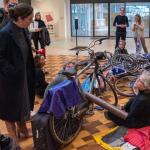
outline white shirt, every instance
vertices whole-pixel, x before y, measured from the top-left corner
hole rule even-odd
[[[29,31],[32,32],[37,32],[34,30],[38,29],[38,22],[37,21],[33,21],[30,25],[29,27]]]

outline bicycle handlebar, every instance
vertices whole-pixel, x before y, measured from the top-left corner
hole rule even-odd
[[[76,53],[77,57],[80,51],[84,51],[93,52],[93,50],[91,48],[96,45],[96,42],[99,42],[99,44],[102,44],[102,40],[103,41],[107,39],[109,39],[109,37],[104,37],[106,38],[102,38],[94,41],[94,44],[91,46],[90,46],[93,41],[89,44],[89,47],[83,49],[82,47],[82,49],[78,49]]]
[[[96,42],[99,42],[99,44],[102,44],[102,40],[103,41],[107,39],[109,39],[109,37],[104,37],[106,38],[97,39],[99,40],[94,41],[94,45]]]

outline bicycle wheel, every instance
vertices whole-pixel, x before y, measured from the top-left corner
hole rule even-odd
[[[53,137],[58,143],[64,145],[68,144],[76,137],[80,130],[82,123],[82,116],[78,117],[72,117],[71,114],[70,115],[68,111],[64,116],[60,118],[56,118],[52,113],[50,116],[50,130]]]
[[[114,85],[115,89],[116,90],[118,94],[125,96],[127,96],[134,97],[135,95],[134,90],[133,92],[133,87],[135,80],[136,82],[137,77],[132,75],[127,75],[129,76],[124,76],[119,78],[116,80]]]
[[[127,58],[126,56],[126,58],[123,62],[124,70],[125,68],[126,72],[133,73],[137,72],[140,68],[139,62],[138,64],[136,60],[136,59],[130,55],[129,54]]]
[[[97,96],[103,99],[109,103],[113,105],[117,105],[118,101],[117,93],[116,92],[113,86],[110,82],[110,81],[107,80],[104,76],[100,75],[98,75],[99,84],[97,88],[94,88],[94,93],[96,93],[96,97]]]

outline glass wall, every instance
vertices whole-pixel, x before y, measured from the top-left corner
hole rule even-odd
[[[94,6],[94,17],[95,15],[94,20],[94,28],[95,26],[94,35],[97,36],[108,36],[108,5],[107,3],[103,4],[105,3],[95,3]]]
[[[78,36],[108,36],[108,33],[110,33],[110,36],[115,36],[116,27],[113,27],[113,22],[115,17],[119,14],[120,10],[120,7],[125,7],[126,11],[126,15],[128,18],[129,22],[129,26],[127,29],[127,37],[133,37],[132,31],[131,29],[132,23],[134,19],[134,15],[138,13],[139,14],[142,16],[142,19],[144,23],[145,29],[145,37],[150,37],[150,2],[144,3],[146,2],[138,2],[140,3],[134,2],[135,3],[131,2],[132,3],[95,3],[75,4],[71,4],[71,17],[72,15],[71,22],[72,36],[75,36],[76,34],[75,25],[75,21],[74,21],[77,16],[78,20],[79,27],[78,32]]]
[[[71,5],[72,17],[72,22],[71,20],[72,28],[72,36],[75,36],[76,35],[75,24],[75,18],[78,18],[78,26],[77,35],[80,36],[93,36],[93,5],[91,4],[73,4]]]

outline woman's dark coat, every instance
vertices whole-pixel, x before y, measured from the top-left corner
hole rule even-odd
[[[31,45],[27,34],[24,29],[25,36],[29,47],[27,63],[25,65],[22,53],[17,37],[15,35],[15,31],[14,33],[12,22],[9,22],[0,32],[0,119],[11,121],[20,121],[22,116],[22,111],[24,108],[24,90],[28,90],[29,94],[30,104],[30,110],[33,110],[34,105],[35,89],[35,71],[34,62],[31,49]],[[24,88],[24,82],[25,76],[26,74],[27,78],[28,89]]]

